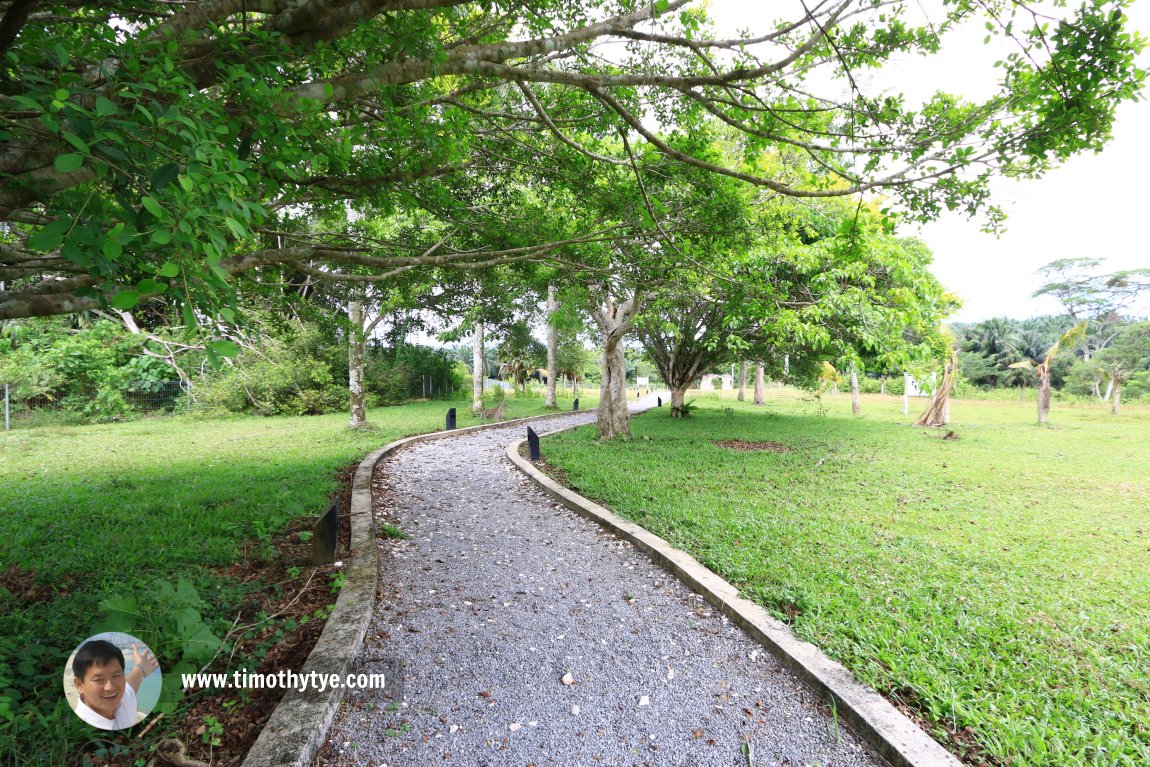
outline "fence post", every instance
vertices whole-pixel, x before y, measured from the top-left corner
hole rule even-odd
[[[10,420],[9,397],[9,383],[4,383],[4,402],[5,424],[5,429],[6,431],[10,430]]]

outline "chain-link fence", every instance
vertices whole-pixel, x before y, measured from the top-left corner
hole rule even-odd
[[[3,398],[4,429],[10,429],[13,422],[34,418],[38,415],[64,414],[81,411],[86,402],[97,397],[97,392],[89,392],[78,395],[74,393],[67,396],[55,396],[50,393],[27,395],[20,386],[0,383],[0,394]],[[130,384],[119,391],[128,408],[135,412],[170,412],[176,409],[181,401],[187,394],[186,384],[181,381],[143,381]]]

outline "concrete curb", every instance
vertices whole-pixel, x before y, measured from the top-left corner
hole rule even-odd
[[[764,608],[739,596],[736,588],[687,554],[640,526],[556,483],[518,453],[524,439],[507,445],[506,452],[511,462],[550,496],[568,508],[614,532],[632,543],[698,593],[765,647],[814,690],[834,703],[837,713],[893,767],[962,767],[962,763],[884,698],[855,679],[852,673],[811,644],[797,638],[788,626],[769,615]],[[558,429],[541,435],[555,434],[568,429]]]
[[[299,674],[336,674],[342,679],[348,674],[360,652],[367,629],[374,611],[378,576],[378,561],[371,493],[371,483],[375,466],[385,457],[410,444],[557,417],[594,412],[588,408],[577,411],[565,411],[413,436],[394,441],[371,453],[360,462],[353,479],[351,502],[351,552],[344,564],[345,581],[322,633]],[[326,738],[344,693],[342,688],[328,688],[322,692],[312,688],[302,693],[293,689],[284,695],[242,763],[242,767],[309,767]]]

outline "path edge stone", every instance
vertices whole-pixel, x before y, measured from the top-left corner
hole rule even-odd
[[[555,482],[519,453],[525,438],[509,443],[505,451],[512,464],[551,497],[567,508],[610,530],[636,546],[706,600],[761,644],[819,695],[833,703],[837,714],[852,726],[856,733],[894,767],[962,767],[962,763],[909,718],[876,692],[858,681],[851,672],[812,644],[799,639],[787,625],[776,619],[760,606],[739,596],[735,587],[686,553],[637,524]],[[577,428],[573,426],[544,433],[541,437]]]
[[[368,454],[359,464],[353,477],[350,507],[351,521],[351,552],[344,564],[345,581],[337,597],[335,605],[320,636],[299,673],[336,674],[344,678],[358,657],[374,610],[378,581],[378,548],[375,541],[371,486],[376,465],[394,452],[411,444],[558,417],[595,412],[587,408],[576,411],[563,411],[443,431],[430,432],[396,440]],[[309,767],[326,739],[345,692],[344,688],[330,688],[322,692],[312,688],[302,693],[295,689],[289,690],[279,702],[242,762],[240,767]]]

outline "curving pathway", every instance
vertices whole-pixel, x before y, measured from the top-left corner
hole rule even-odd
[[[737,765],[744,767],[878,767],[882,764],[790,673],[712,607],[625,542],[549,500],[506,461],[504,446],[525,434],[523,425],[411,445],[376,468],[376,519],[397,525],[412,536],[408,541],[381,541],[381,599],[364,643],[362,672],[386,670],[389,657],[399,659],[404,669],[404,704],[395,706],[374,691],[349,691],[315,765],[467,765],[514,766]],[[574,414],[531,424],[539,432],[594,421],[594,414]]]

